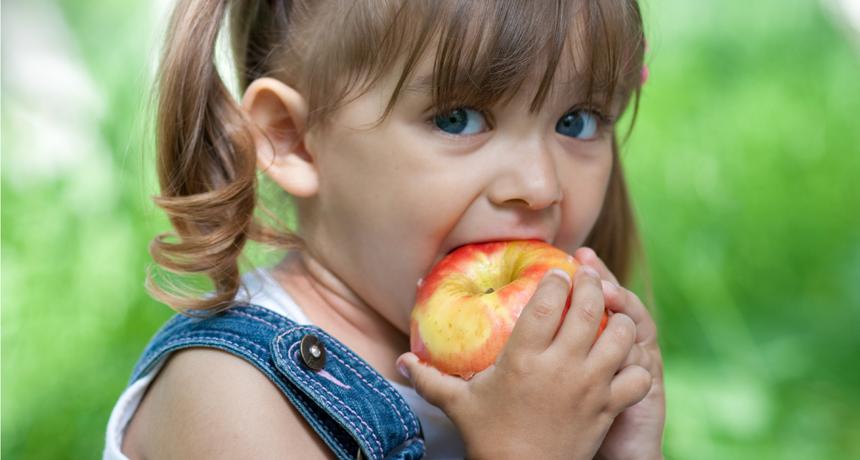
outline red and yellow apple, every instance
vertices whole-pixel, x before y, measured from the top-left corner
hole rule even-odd
[[[549,244],[534,240],[481,243],[466,245],[455,250],[442,259],[419,284],[414,308],[411,317],[410,334],[411,350],[423,361],[446,373],[468,379],[493,364],[506,343],[521,312],[532,296],[545,273],[552,268],[559,268],[567,272],[572,278],[579,265],[571,255]],[[604,329],[608,318],[605,312],[597,335]],[[571,298],[569,294],[564,313],[569,309]]]

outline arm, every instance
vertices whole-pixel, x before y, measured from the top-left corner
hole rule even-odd
[[[325,444],[272,382],[252,365],[225,352],[203,348],[194,348],[178,352],[169,360],[151,385],[129,425],[121,449],[130,459],[155,458],[207,459],[248,458],[289,458],[320,459],[333,457]]]

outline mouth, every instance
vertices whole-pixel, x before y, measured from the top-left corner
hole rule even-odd
[[[540,241],[545,243],[552,244],[550,240],[541,236],[522,236],[502,237],[479,240],[471,241],[456,245],[448,250],[445,254],[446,256],[467,245],[491,243],[495,242],[516,241],[524,241],[528,240],[535,241]]]

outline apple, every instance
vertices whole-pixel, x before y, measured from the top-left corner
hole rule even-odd
[[[411,316],[410,333],[410,349],[423,361],[448,374],[459,376],[466,380],[493,364],[506,343],[521,312],[534,293],[545,272],[552,268],[559,268],[567,272],[572,278],[579,265],[571,255],[551,245],[538,240],[520,240],[470,244],[458,248],[442,259],[419,284]],[[605,311],[597,335],[604,330],[608,318]],[[569,309],[571,298],[569,294],[562,319]]]

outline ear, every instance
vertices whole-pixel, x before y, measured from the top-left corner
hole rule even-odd
[[[308,110],[306,101],[297,91],[276,79],[266,77],[253,81],[246,90],[241,103],[242,108],[253,122],[251,128],[257,155],[257,166],[289,194],[299,197],[308,197],[317,193],[319,184],[317,166],[311,153],[307,150],[304,139]]]

